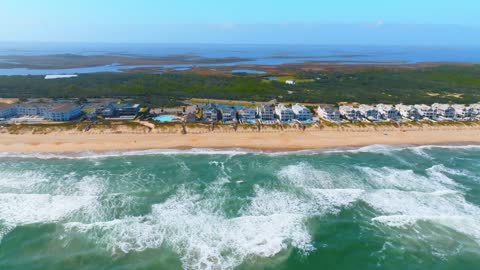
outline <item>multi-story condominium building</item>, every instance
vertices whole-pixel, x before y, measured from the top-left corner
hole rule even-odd
[[[223,123],[228,122],[236,121],[236,111],[232,108],[223,108],[219,110],[222,118]]]
[[[20,103],[22,104],[18,104],[16,108],[16,115],[21,116],[32,116],[41,115],[39,108],[41,106],[44,108],[46,108],[44,104],[40,105],[36,103]]]
[[[427,118],[432,120],[436,120],[438,118],[438,114],[436,109],[424,104],[418,104],[413,106],[416,108],[422,117],[423,118]]]
[[[302,121],[311,120],[313,116],[311,111],[305,106],[297,103],[298,104],[293,105],[292,108],[295,118],[296,119]]]
[[[362,118],[362,114],[358,108],[351,106],[340,106],[339,109],[341,115],[347,119],[351,121],[358,121]]]
[[[15,108],[15,114],[11,116],[40,116],[53,121],[67,121],[77,117],[81,115],[82,111],[81,112],[82,106],[74,103],[19,103]]]
[[[292,109],[287,107],[283,104],[280,104],[275,107],[275,113],[278,117],[279,120],[283,122],[289,122],[295,119],[295,115],[293,110]]]
[[[16,109],[15,105],[11,104],[0,104],[0,118],[8,118],[12,117],[16,115]]]
[[[331,105],[320,105],[319,107],[318,105],[317,112],[318,116],[326,120],[334,122],[340,122],[341,120],[341,115],[338,109]]]
[[[81,113],[82,106],[72,103],[66,103],[64,104],[57,104],[51,107],[46,113],[46,118],[47,118],[53,121],[68,121],[72,119],[76,118],[80,116],[82,112]]]
[[[274,115],[274,111],[271,105],[263,105],[258,107],[257,108],[257,113],[261,120],[264,121],[272,121],[275,119]]]

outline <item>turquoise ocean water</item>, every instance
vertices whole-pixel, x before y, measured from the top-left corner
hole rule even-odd
[[[354,150],[312,151],[288,153],[259,153],[237,150],[148,151],[99,154],[88,153],[69,156],[0,154],[0,269],[299,269],[480,269],[480,146],[441,146],[403,147],[371,146]]]

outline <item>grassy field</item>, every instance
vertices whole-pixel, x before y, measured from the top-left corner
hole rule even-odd
[[[153,106],[161,106],[178,105],[179,101],[194,98],[228,100],[239,100],[249,102],[275,100],[283,102],[322,103],[355,102],[366,103],[429,103],[440,102],[473,103],[480,101],[480,65],[465,66],[443,65],[441,66],[424,68],[418,67],[410,69],[400,68],[366,68],[345,72],[300,72],[291,76],[279,76],[279,81],[271,81],[265,84],[265,78],[277,74],[228,76],[216,75],[202,75],[190,73],[160,74],[116,73],[87,74],[74,78],[58,80],[44,80],[42,76],[0,76],[0,96],[4,98],[30,98],[39,97],[54,98],[131,97],[134,101]],[[286,85],[283,80],[296,78],[298,85]]]

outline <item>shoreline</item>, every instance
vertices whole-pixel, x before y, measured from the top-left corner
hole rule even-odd
[[[317,151],[333,149],[352,149],[374,145],[403,146],[442,145],[480,145],[480,127],[471,127],[464,129],[456,129],[442,128],[430,130],[406,130],[396,129],[353,131],[332,130],[310,131],[305,132],[299,131],[290,132],[266,133],[249,132],[241,133],[203,133],[199,134],[145,133],[136,134],[132,133],[114,134],[88,134],[59,132],[44,134],[0,134],[0,153],[42,153],[63,154],[87,152],[102,153],[118,151],[177,150],[181,151],[198,149],[219,150],[226,150],[239,149],[247,151],[280,152],[306,151],[311,150]]]

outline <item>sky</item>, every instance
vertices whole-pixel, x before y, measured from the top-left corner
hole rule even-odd
[[[15,42],[95,42],[118,43],[199,43],[264,44],[364,44],[393,45],[480,45],[480,1],[476,0],[320,0],[245,0],[239,1],[223,0],[12,0],[0,0],[0,41]]]

